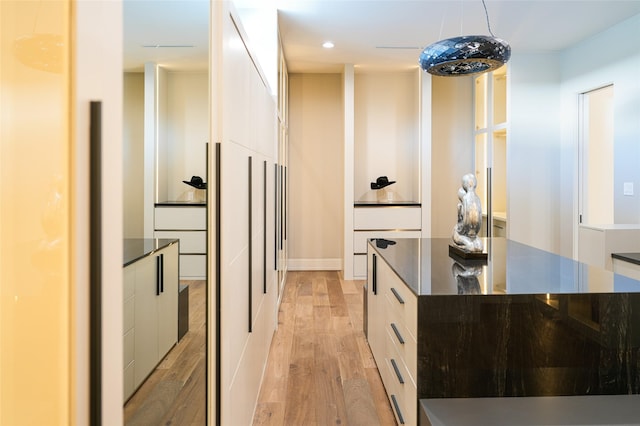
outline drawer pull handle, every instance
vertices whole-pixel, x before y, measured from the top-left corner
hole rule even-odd
[[[390,361],[400,384],[404,384],[404,380],[402,376],[395,360],[393,359],[390,360]]]
[[[374,295],[377,295],[377,258],[376,254],[372,254],[372,290]]]
[[[401,424],[405,424],[404,421],[403,417],[401,412],[397,401],[395,395],[392,394],[391,397],[394,408],[398,417],[399,423]]]
[[[404,301],[400,295],[395,288],[391,287],[391,291],[394,295],[400,304],[404,304],[405,303]]]
[[[401,344],[404,344],[405,342],[397,327],[397,326],[393,323],[390,324],[398,340]]]

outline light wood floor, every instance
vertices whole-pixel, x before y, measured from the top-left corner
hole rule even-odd
[[[363,319],[363,281],[343,281],[337,272],[289,272],[278,317],[279,327],[273,338],[266,371],[253,424],[258,425],[396,425],[395,421],[377,369],[362,329]]]
[[[124,420],[126,425],[131,426],[170,425],[201,426],[205,425],[206,419],[205,399],[206,383],[205,367],[206,307],[206,281],[180,281],[189,285],[189,330],[167,355],[157,368],[124,406]]]

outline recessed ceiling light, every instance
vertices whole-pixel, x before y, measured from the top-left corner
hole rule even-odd
[[[333,48],[334,47],[334,43],[330,42],[331,41],[327,41],[322,44],[323,47],[329,49],[329,48]]]

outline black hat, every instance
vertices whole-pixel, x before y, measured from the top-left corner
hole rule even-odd
[[[375,183],[371,181],[371,189],[375,190],[376,189],[381,189],[385,187],[394,183],[396,182],[394,181],[389,181],[387,177],[388,176],[382,176],[377,178]]]
[[[205,184],[200,176],[192,176],[191,180],[189,181],[182,181],[185,183],[198,189],[206,189],[206,182]]]
[[[394,245],[397,243],[396,242],[392,240],[388,240],[383,238],[378,238],[373,240],[377,241],[376,242],[376,247],[378,248],[385,249],[390,245]]]

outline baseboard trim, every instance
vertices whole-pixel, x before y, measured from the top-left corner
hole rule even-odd
[[[342,270],[342,259],[338,258],[339,259],[288,259],[288,270],[293,271],[309,271],[332,270],[338,271]]]

